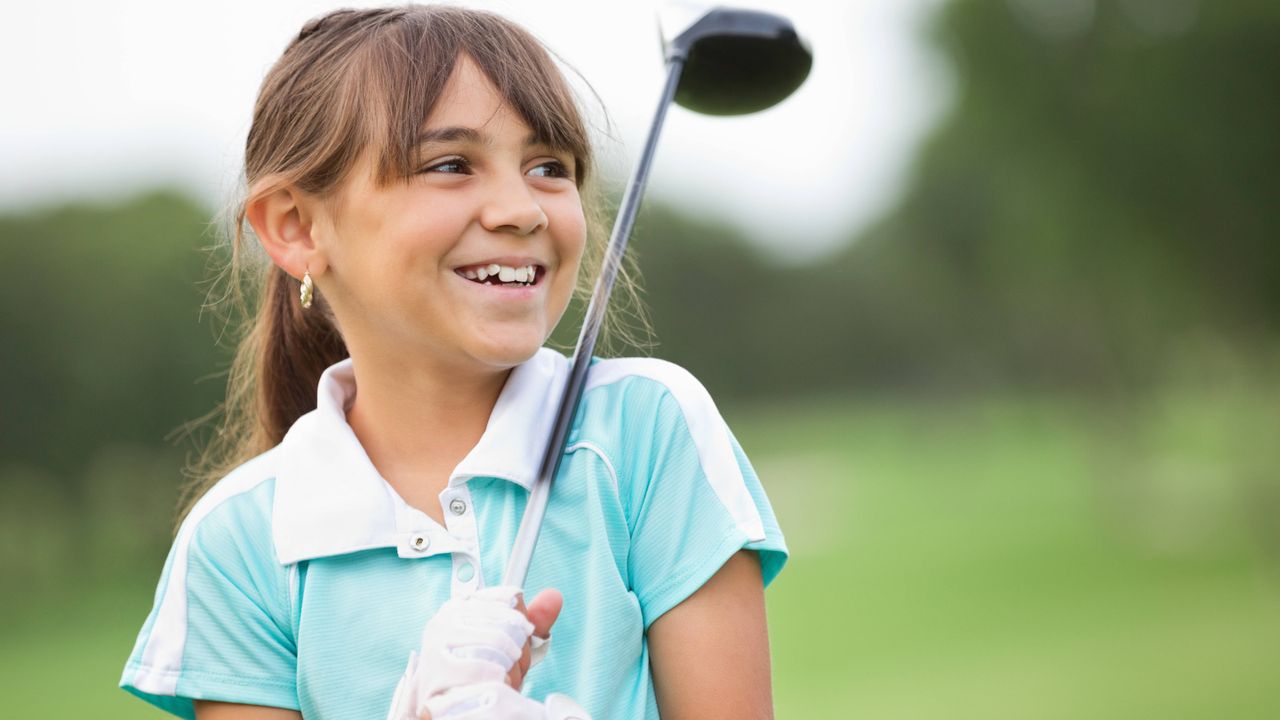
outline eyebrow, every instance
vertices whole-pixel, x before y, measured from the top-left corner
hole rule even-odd
[[[491,139],[479,131],[468,127],[453,126],[422,131],[419,135],[417,141],[419,145],[460,141],[464,141],[479,144],[487,144]],[[528,147],[544,143],[539,140],[535,132],[528,135],[524,141],[524,146]]]

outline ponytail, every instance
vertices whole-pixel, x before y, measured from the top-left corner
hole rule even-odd
[[[316,293],[311,309],[302,308],[298,298],[297,282],[278,267],[272,266],[267,283],[263,309],[261,316],[263,341],[257,349],[256,366],[261,369],[257,411],[271,444],[277,444],[297,419],[316,407],[318,381],[324,369],[349,356],[345,343],[336,327],[330,310],[320,294]]]
[[[197,500],[216,482],[238,466],[277,445],[297,419],[317,406],[317,383],[325,368],[350,356],[330,308],[322,294],[316,290],[311,308],[301,308],[297,281],[265,258],[259,247],[255,258],[246,260],[244,208],[248,201],[240,203],[231,232],[231,261],[216,279],[228,283],[223,299],[229,301],[236,316],[223,318],[228,325],[238,325],[238,342],[228,375],[226,400],[211,412],[185,426],[187,433],[216,419],[220,419],[213,435],[183,471],[188,480],[182,489],[174,533]],[[259,290],[256,313],[248,310],[253,298],[245,298],[244,287]],[[217,300],[210,305],[219,309]]]

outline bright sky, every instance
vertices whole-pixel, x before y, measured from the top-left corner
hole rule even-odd
[[[237,0],[199,4],[170,0],[66,1],[54,3],[23,2],[8,8],[0,32],[5,99],[0,119],[0,209],[45,205],[71,197],[113,198],[163,183],[178,183],[213,206],[224,202],[236,185],[253,102],[265,72],[307,19],[338,7],[379,3]],[[914,148],[946,108],[951,95],[947,70],[920,38],[923,23],[941,0],[755,0],[737,4],[787,15],[810,42],[816,60],[807,83],[785,102],[761,113],[733,118],[704,117],[674,106],[668,114],[645,195],[728,218],[781,256],[805,257],[833,246],[889,207],[900,192]],[[642,147],[664,77],[656,23],[657,1],[539,0],[535,2],[457,2],[500,12],[523,24],[582,73],[602,99],[615,129],[601,148],[605,169],[621,183]],[[594,108],[596,127],[603,127],[598,108]]]

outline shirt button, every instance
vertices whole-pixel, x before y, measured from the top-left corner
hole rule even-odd
[[[457,574],[458,581],[467,582],[469,581],[474,577],[475,571],[474,565],[469,562],[465,562],[458,567]]]
[[[461,515],[466,512],[467,506],[465,502],[461,499],[453,499],[449,506],[450,511],[455,515]]]
[[[410,544],[413,550],[421,552],[424,551],[430,546],[430,537],[424,534],[414,534],[411,538]]]

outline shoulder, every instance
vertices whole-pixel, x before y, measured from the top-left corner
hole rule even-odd
[[[688,390],[696,386],[700,392],[705,392],[700,382],[690,371],[675,363],[664,359],[652,357],[637,357],[603,358],[593,358],[587,383],[588,387],[594,387],[612,384],[630,378],[641,378],[647,381],[674,390]]]
[[[657,358],[633,357],[595,360],[590,370],[584,390],[580,437],[595,440],[613,453],[615,462],[641,477],[651,476],[659,464],[691,462],[717,476],[725,472],[738,476],[730,432],[709,392],[691,372],[677,364]]]
[[[677,364],[663,359],[647,357],[626,357],[607,359],[594,359],[584,389],[584,396],[590,393],[594,402],[617,401],[619,413],[623,418],[650,419],[663,413],[663,407],[668,405],[668,410],[678,410],[687,420],[691,416],[721,418],[709,392],[694,374]]]
[[[236,467],[203,494],[183,520],[162,571],[153,607],[137,638],[120,683],[122,687],[168,711],[184,717],[194,717],[191,698],[242,698],[239,702],[297,708],[293,662],[294,643],[288,569],[275,563],[270,527],[275,458],[274,449]]]
[[[209,549],[233,545],[236,552],[243,553],[252,549],[258,553],[271,556],[270,534],[275,477],[279,454],[279,445],[238,466],[212,486],[198,499],[182,522],[176,540],[177,547],[185,550],[193,544]],[[266,547],[251,548],[244,540],[266,540]]]
[[[156,633],[201,633],[212,630],[220,613],[236,614],[249,605],[273,617],[272,623],[285,624],[288,617],[287,583],[290,570],[277,563],[272,534],[272,509],[277,451],[273,449],[236,467],[207,491],[185,517],[174,540],[161,581],[163,587]]]

